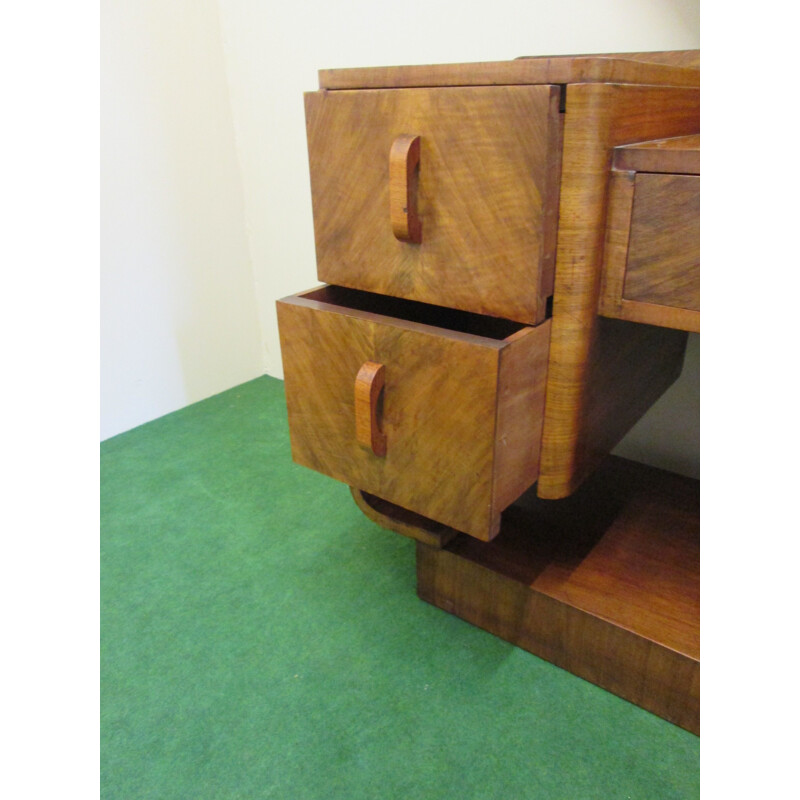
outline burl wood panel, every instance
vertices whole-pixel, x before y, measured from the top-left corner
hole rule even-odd
[[[503,340],[428,325],[325,302],[331,296],[346,297],[349,292],[331,287],[279,301],[278,314],[293,460],[412,511],[484,540],[497,534],[501,510],[536,480],[540,439],[550,321],[536,328],[524,328]],[[386,453],[379,457],[356,440],[353,381],[366,361],[384,365],[385,383],[379,425],[386,438]]]
[[[605,455],[680,373],[686,333],[605,319],[598,316],[610,168],[614,147],[632,142],[692,134],[699,130],[699,91],[690,89],[602,84],[583,84],[567,86],[556,275],[539,489],[539,496],[552,499],[569,496]],[[620,365],[621,351],[627,362]]]
[[[544,319],[547,298],[552,291],[557,221],[560,153],[559,89],[551,86],[507,86],[495,87],[308,93],[305,101],[318,276],[324,282],[536,324]],[[390,213],[390,150],[401,135],[420,136],[420,159],[416,193],[423,240],[418,244],[396,239]]]
[[[417,65],[365,68],[329,69],[319,71],[319,84],[321,89],[342,89],[536,84],[558,84],[600,82],[699,87],[699,51],[676,51],[672,53],[640,53],[605,55],[554,56],[518,59],[511,61],[433,65]]]
[[[545,502],[527,494],[503,515],[501,534],[489,544],[458,536],[442,550],[417,545],[418,592],[421,598],[671,721],[699,734],[699,482],[620,459],[610,458],[569,500]]]
[[[623,293],[625,299],[700,311],[700,176],[656,174],[636,174],[631,228]]]

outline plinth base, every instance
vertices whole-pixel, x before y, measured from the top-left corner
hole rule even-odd
[[[529,493],[504,513],[500,535],[488,544],[460,534],[442,549],[417,542],[418,594],[423,599],[616,694],[684,728],[699,734],[699,482],[612,456],[576,494],[563,501],[543,501]]]

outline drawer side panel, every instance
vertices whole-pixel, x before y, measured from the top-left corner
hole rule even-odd
[[[551,320],[539,326],[525,330],[524,335],[514,339],[501,351],[497,404],[497,425],[494,478],[495,486],[493,504],[496,513],[500,513],[535,482],[538,476]]]

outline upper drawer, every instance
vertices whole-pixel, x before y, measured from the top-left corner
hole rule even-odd
[[[532,329],[516,323],[330,286],[280,300],[278,314],[293,460],[410,510],[486,541],[498,532],[501,512],[537,480],[550,321]]]
[[[561,143],[558,87],[544,85],[314,92],[305,96],[318,277],[324,282],[530,323],[544,320],[546,300],[552,293],[558,206]],[[391,217],[412,212],[415,204],[421,227],[420,243],[396,238]],[[401,151],[403,137],[419,137],[419,161],[412,157],[406,173]]]

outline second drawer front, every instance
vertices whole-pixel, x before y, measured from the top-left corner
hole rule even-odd
[[[544,319],[546,299],[552,292],[560,174],[560,131],[558,86],[501,86],[317,92],[306,94],[306,116],[318,275],[323,282],[535,324]],[[404,136],[419,137],[419,163],[408,174],[409,192],[421,222],[421,242],[397,239],[391,217],[397,204],[396,186],[405,180],[401,170],[389,169],[393,145]]]
[[[486,541],[498,532],[500,513],[537,479],[550,321],[534,329],[485,319],[496,330],[474,333],[439,327],[368,310],[370,294],[326,287],[279,301],[278,312],[293,458],[296,462]],[[385,454],[377,454],[358,440],[356,431],[355,380],[366,363],[382,365],[385,385],[375,404],[376,423],[385,439]],[[377,305],[396,302],[376,298]]]
[[[651,174],[637,173],[635,183],[629,245],[623,293],[623,299],[669,306],[696,311],[700,311],[700,177],[691,175]]]

